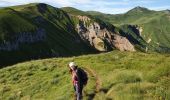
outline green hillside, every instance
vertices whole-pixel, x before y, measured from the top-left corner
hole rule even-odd
[[[78,55],[94,53],[98,53],[98,50],[91,44],[90,44],[89,40],[84,40],[81,33],[78,33],[77,29],[77,25],[83,23],[78,17],[87,17],[91,20],[84,23],[88,27],[92,23],[96,23],[100,25],[101,29],[105,29],[113,34],[119,34],[120,29],[107,22],[95,17],[90,15],[87,13],[74,8],[68,7],[63,8],[59,9],[46,4],[40,3],[30,3],[32,4],[23,5],[8,7],[0,9],[0,26],[1,24],[0,33],[0,61],[1,59],[0,65],[8,65],[23,61],[35,59],[54,57],[76,56]],[[113,48],[109,47],[108,51],[113,50]],[[108,45],[107,41],[105,38],[105,44]]]
[[[71,76],[67,67],[67,64],[72,61],[75,62],[88,73],[89,79],[88,83],[83,92],[83,96],[85,100],[170,100],[170,54],[168,54],[170,51],[170,10],[156,11],[141,7],[136,7],[126,13],[113,15],[114,14],[106,14],[94,11],[82,11],[72,7],[56,8],[44,3],[32,3],[30,4],[0,8],[0,100],[73,100],[74,93],[71,81]],[[118,47],[123,48],[124,52],[118,51],[115,45]],[[137,52],[130,52],[126,51],[128,47]],[[95,47],[95,42],[100,49],[100,50]],[[103,47],[107,51],[102,51]]]
[[[64,7],[62,8],[61,9],[72,15],[80,15],[87,16],[93,19],[97,22],[100,23],[105,26],[110,26],[108,27],[111,31],[112,30],[116,33],[121,35],[122,36],[126,37],[136,48],[136,49],[144,52],[146,47],[150,47],[143,38],[144,37],[139,36],[138,34],[139,34],[135,28],[136,27],[132,27],[130,28],[128,24],[124,23],[121,27],[120,25],[118,26],[113,26],[118,24],[115,22],[114,21],[111,25],[111,22],[112,20],[115,21],[112,19],[107,18],[107,17],[111,16],[109,17],[111,18],[112,15],[102,13],[94,11],[89,11],[85,12],[71,7]],[[114,19],[116,20],[118,19]],[[121,18],[120,20],[122,20]],[[152,51],[154,51],[153,49]],[[108,19],[110,20],[107,20]]]
[[[102,100],[169,100],[170,98],[170,63],[170,55],[161,55],[156,53],[150,54],[143,53],[137,52],[135,53],[127,52],[114,51],[112,52],[95,55],[90,55],[68,58],[58,58],[39,60],[22,63],[7,67],[7,68],[0,69],[0,99],[3,100],[65,100],[73,100],[73,88],[71,82],[71,77],[68,71],[67,65],[70,61],[74,61],[80,66],[88,72],[89,80],[87,85],[84,90],[84,99]]]
[[[89,15],[89,14],[85,12],[72,7],[62,7],[61,9],[65,11],[70,14],[77,15]]]
[[[156,11],[150,10],[146,8],[140,7],[134,7],[136,8],[132,9],[126,13],[122,14],[113,15],[111,14],[93,13],[89,13],[98,18],[100,18],[113,24],[121,27],[125,25],[137,25],[142,28],[143,32],[142,30],[141,37],[146,41],[148,41],[150,39],[151,39],[150,44],[149,42],[151,48],[150,49],[160,52],[169,52],[170,44],[169,37],[170,39],[170,17],[170,13],[167,12],[170,10],[164,11]]]
[[[1,9],[0,12],[0,41],[2,42],[4,40],[8,40],[18,33],[19,35],[19,32],[32,31],[34,31],[36,28],[36,26],[29,21],[30,20],[25,19],[21,16],[20,15],[19,13],[14,10],[10,8],[3,8],[5,9]]]
[[[144,51],[142,52],[151,51],[163,52],[168,53],[170,50],[170,33],[169,35],[170,29],[170,15],[169,10],[163,11],[154,11],[141,7],[137,7],[131,10],[124,14],[113,15],[109,14],[105,14],[98,12],[91,11],[85,12],[71,7],[57,8],[51,6],[46,4],[40,3],[31,3],[31,4],[15,6],[3,8],[0,9],[0,61],[1,59],[0,65],[3,66],[16,63],[22,61],[45,58],[54,57],[76,56],[78,55],[94,53],[98,53],[95,47],[87,40],[86,41],[82,39],[82,34],[79,34],[77,30],[77,24],[85,23],[84,31],[92,22],[92,24],[96,23],[100,25],[101,29],[105,29],[113,34],[117,34],[121,36],[126,37],[130,43],[134,46],[137,51]],[[80,21],[79,17],[85,17],[90,19],[90,21],[84,22]],[[109,46],[107,37],[106,36],[104,43]],[[114,36],[110,36],[110,40],[108,41],[113,41]],[[109,47],[108,51],[115,49],[113,45],[113,48]],[[138,28],[142,29],[141,34],[138,29]],[[100,45],[104,46],[101,42]]]
[[[46,4],[37,3],[33,3],[33,4],[24,5],[5,8],[0,9],[0,58],[1,62],[0,65],[3,65],[15,63],[21,61],[41,58],[57,56],[59,57],[64,56],[70,56],[96,52],[96,50],[87,44],[82,41],[80,37],[75,30],[75,24],[73,20],[69,17],[67,13],[59,9]]]
[[[61,9],[66,12],[70,15],[77,16],[86,16],[90,18],[91,18],[91,22],[96,22],[102,25],[103,26],[107,26],[107,28],[111,31],[115,32],[119,30],[119,29],[110,23],[106,21],[91,15],[91,14],[88,13],[77,9],[72,7],[65,7],[61,8]],[[75,20],[73,21],[77,23]],[[75,19],[74,17],[73,19]],[[89,24],[88,22],[87,24]]]
[[[132,24],[137,24],[135,23],[136,21],[136,20],[142,23],[143,23],[144,20],[147,21],[147,20],[143,19],[142,21],[141,18],[146,18],[156,16],[152,14],[156,14],[158,12],[150,10],[146,8],[138,7],[136,7],[123,14],[114,14],[116,15],[112,14],[96,13],[94,13],[90,11],[90,12],[91,13],[87,12],[88,13],[95,16],[99,18],[104,18],[102,19],[112,23],[113,24],[117,25]]]

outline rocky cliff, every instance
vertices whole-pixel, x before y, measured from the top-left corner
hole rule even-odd
[[[121,51],[135,51],[135,48],[134,47],[129,41],[126,37],[121,37],[123,36],[117,35],[115,33],[114,38],[114,46],[120,50]]]
[[[82,16],[78,15],[80,16],[75,16],[79,19],[79,23],[77,23],[76,28],[77,31],[81,38],[95,48],[100,51],[108,51],[113,49],[116,48],[122,51],[135,51],[135,49],[133,45],[129,41],[126,37],[121,36],[120,34],[115,32],[115,27],[111,25],[110,27],[106,24],[100,24],[100,22],[97,22],[86,16]]]

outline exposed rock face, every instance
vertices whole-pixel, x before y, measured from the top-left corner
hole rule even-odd
[[[91,19],[86,16],[76,16],[78,17],[80,21],[79,20],[79,24],[77,24],[76,30],[77,30],[81,38],[85,41],[89,43],[98,50],[101,51],[107,51],[107,46],[105,44],[106,35],[107,33],[112,34],[105,29],[106,28],[101,28],[101,24],[100,26],[99,24],[95,22],[91,22]]]
[[[135,51],[134,47],[129,41],[129,40],[124,37],[121,36],[117,34],[117,35],[115,35],[116,33],[113,32],[108,29],[107,26],[103,25],[100,25],[99,23],[91,21],[91,19],[86,16],[77,16],[79,20],[79,25],[78,23],[76,29],[82,39],[88,43],[92,46],[96,48],[99,51],[108,51],[116,47],[118,49],[122,51]]]
[[[33,43],[37,42],[44,41],[46,37],[46,33],[45,30],[41,29],[39,29],[35,32],[31,33],[32,32],[27,32],[21,33],[13,38],[12,41],[2,41],[4,42],[0,44],[0,50],[9,51],[15,50],[19,49],[20,44],[29,43]]]
[[[118,35],[114,35],[114,41],[115,47],[121,51],[135,51],[134,47],[129,41],[126,37],[123,37]]]
[[[81,16],[79,15],[77,16],[80,21],[82,21],[86,22],[92,20],[90,18],[86,16]]]

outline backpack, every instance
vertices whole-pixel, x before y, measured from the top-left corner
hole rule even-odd
[[[88,80],[88,75],[87,74],[83,69],[79,68],[77,70],[77,74],[79,78],[81,84],[82,83],[84,85],[86,85]]]

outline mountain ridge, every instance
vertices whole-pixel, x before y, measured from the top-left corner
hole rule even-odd
[[[127,11],[128,12],[114,14],[108,13],[104,13],[99,11],[95,11],[91,10],[85,12],[89,13],[88,12],[93,14],[96,13],[96,14],[100,14],[113,15],[119,15],[127,13],[131,11],[155,11],[157,10],[152,10],[145,7],[139,6],[137,6],[133,8]],[[160,10],[160,11],[164,11],[165,10]],[[167,8],[167,10],[168,10],[168,9]],[[158,11],[158,12],[159,12],[159,11]],[[94,12],[94,13],[93,13],[93,12]]]
[[[153,36],[144,36],[149,34],[148,32],[146,35],[145,28],[142,23],[151,23],[149,22],[159,23],[159,18],[165,15],[164,12],[148,11],[146,15],[144,12],[137,14],[137,15],[133,13],[129,14],[130,13],[115,15],[106,14],[100,13],[99,17],[98,15],[79,10],[75,8],[66,7],[62,8],[58,8],[42,3],[33,3],[25,5],[8,7],[6,8],[0,9],[0,32],[1,36],[0,39],[1,53],[2,65],[10,62],[13,63],[26,60],[37,59],[51,57],[78,56],[79,55],[93,53],[106,52],[117,49],[123,51],[140,51],[145,52],[156,51],[165,52],[169,50],[167,45],[168,41],[167,33],[161,37],[163,41],[161,43],[158,37],[152,32]],[[148,10],[144,8],[139,7],[132,9],[144,10]],[[35,34],[39,33],[39,30],[43,30],[43,34],[35,35]],[[37,37],[42,37],[41,39],[37,39]],[[147,26],[153,29],[152,26]],[[13,57],[9,58],[11,54]],[[159,15],[156,18],[155,15]],[[15,42],[15,45],[11,44]],[[157,43],[153,42],[156,40]],[[159,43],[160,45],[156,44]]]
[[[34,59],[38,59],[50,57],[55,57],[74,56],[84,54],[104,52],[110,51],[117,48],[123,51],[135,51],[133,44],[125,37],[120,34],[118,28],[111,24],[102,20],[89,15],[85,12],[78,10],[75,14],[75,8],[73,12],[68,13],[62,9],[56,8],[46,4],[42,3],[31,3],[31,4],[19,6],[15,6],[4,8],[0,10],[0,24],[2,28],[0,29],[1,33],[0,43],[0,53],[1,57],[0,58],[2,61],[0,65],[15,63],[21,61]],[[117,44],[121,42],[121,45]],[[13,55],[12,57],[9,55]]]
[[[42,41],[38,41],[33,43],[29,42],[23,43],[27,45],[20,44],[19,49],[10,52],[2,50],[0,51],[1,55],[0,59],[4,62],[0,62],[3,64],[13,62],[17,62],[14,60],[20,61],[24,60],[42,58],[46,57],[63,56],[67,55],[68,56],[79,54],[83,54],[81,52],[88,53],[96,51],[91,47],[83,42],[79,36],[74,29],[71,29],[73,26],[74,28],[73,23],[70,19],[68,15],[63,11],[48,5],[40,3],[41,4],[32,4],[20,6],[14,6],[11,8],[3,8],[6,9],[14,9],[17,13],[10,13],[1,9],[1,14],[0,18],[2,19],[1,23],[1,27],[5,27],[9,28],[9,25],[11,25],[11,31],[4,28],[0,30],[3,37],[1,37],[1,43],[2,45],[6,45],[13,41],[14,37],[17,37],[17,33],[19,35],[25,34],[24,37],[27,34],[33,34],[36,29],[36,28],[40,28],[45,30],[46,38]],[[31,31],[30,31],[29,23],[34,26],[37,27]],[[9,35],[8,36],[5,32],[9,33],[9,34],[13,33],[13,36]],[[70,32],[66,30],[69,28],[67,25],[70,25]],[[10,55],[14,55],[14,56],[9,59]],[[17,26],[19,22],[21,26]],[[11,18],[10,16],[9,18],[9,14],[11,17],[11,14],[13,14]],[[14,58],[17,56],[16,60]],[[29,38],[31,39],[30,42],[33,38]],[[7,20],[11,20],[10,22]],[[6,17],[3,16],[5,15]],[[4,57],[3,59],[1,58]]]
[[[170,33],[169,27],[170,23],[169,18],[169,13],[166,11],[157,11],[149,10],[145,8],[141,7],[136,7],[131,10],[123,14],[117,14],[115,15],[111,14],[111,15],[106,14],[102,14],[94,15],[95,17],[100,18],[113,24],[119,27],[126,25],[128,26],[131,25],[135,25],[139,26],[141,31],[142,35],[141,34],[142,38],[151,46],[149,46],[145,49],[147,50],[147,48],[151,48],[149,49],[154,51],[161,52],[170,52],[170,48],[169,41],[168,39],[170,38],[169,31]],[[143,11],[144,12],[140,12],[141,8]],[[164,35],[160,35],[160,33],[162,34]],[[168,49],[165,49],[166,48]]]

